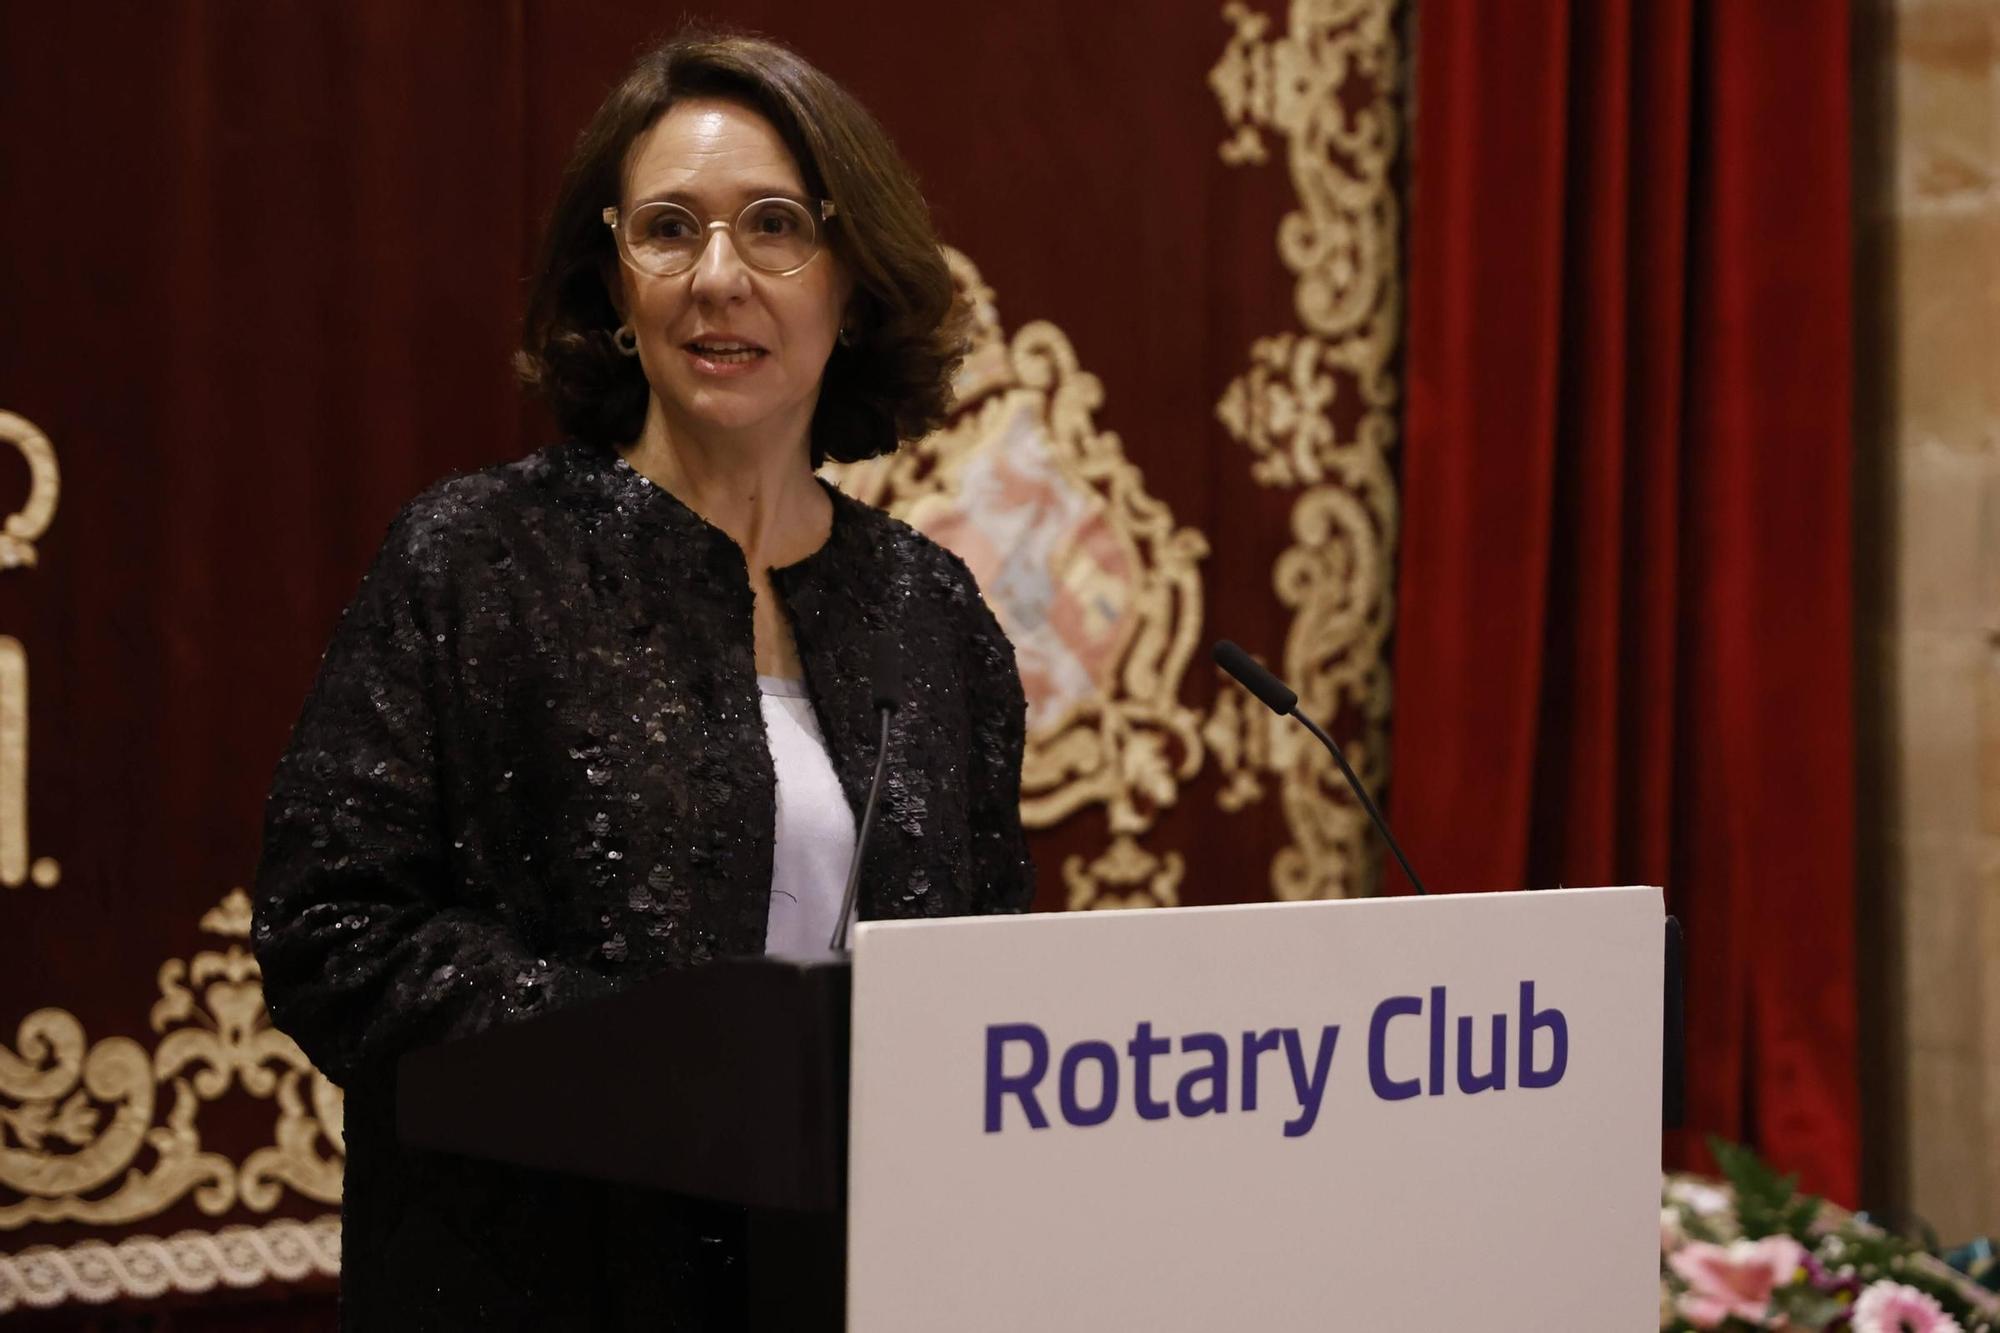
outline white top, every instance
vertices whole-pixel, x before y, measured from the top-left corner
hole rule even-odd
[[[766,953],[823,953],[833,933],[856,840],[855,822],[840,785],[802,680],[758,676],[762,712],[776,772],[776,823]]]

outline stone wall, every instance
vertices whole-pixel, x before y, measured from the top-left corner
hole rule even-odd
[[[1855,20],[1857,291],[1857,507],[1863,856],[1861,908],[1868,1205],[1928,1222],[1948,1242],[2000,1230],[2000,183],[2000,0],[1863,0]]]

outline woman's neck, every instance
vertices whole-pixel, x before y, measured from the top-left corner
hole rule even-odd
[[[722,437],[669,427],[655,401],[637,442],[621,450],[628,464],[736,541],[752,571],[786,565],[811,553],[824,542],[831,524],[831,504],[811,473],[808,441],[774,442],[737,435]]]

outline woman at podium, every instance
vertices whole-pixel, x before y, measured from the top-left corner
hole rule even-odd
[[[963,334],[951,280],[916,183],[879,126],[845,91],[793,53],[765,41],[697,32],[648,53],[594,114],[567,163],[530,296],[520,368],[564,429],[561,444],[433,486],[400,512],[333,637],[269,794],[253,936],[273,1019],[347,1095],[342,1300],[345,1328],[729,1328],[741,1305],[740,1219],[717,1208],[398,1147],[393,1124],[394,1060],[405,1051],[605,994],[646,975],[730,954],[823,949],[832,932],[877,751],[876,663],[893,663],[906,683],[888,736],[887,779],[863,866],[862,917],[913,917],[1024,910],[1033,884],[1017,809],[1025,706],[1011,648],[962,562],[918,533],[815,478],[820,464],[883,455],[943,422]]]

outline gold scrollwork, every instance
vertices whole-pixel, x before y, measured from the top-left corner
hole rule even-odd
[[[171,1292],[198,1294],[223,1286],[237,1290],[270,1281],[296,1282],[312,1276],[337,1277],[340,1264],[341,1222],[336,1214],[305,1221],[277,1219],[260,1226],[230,1226],[213,1233],[186,1230],[169,1237],[133,1236],[114,1241],[87,1240],[67,1248],[35,1246],[14,1255],[0,1254],[0,1315],[22,1308],[45,1309],[72,1302],[99,1304],[122,1299],[153,1299]]]
[[[0,1231],[56,1221],[118,1226],[156,1215],[188,1196],[206,1214],[217,1217],[238,1205],[263,1212],[275,1207],[285,1187],[324,1204],[339,1200],[344,1148],[341,1095],[267,1019],[257,962],[240,943],[163,963],[148,1024],[160,1040],[149,1053],[138,1041],[114,1036],[90,1045],[77,1018],[61,1009],[39,1009],[20,1022],[14,1052],[0,1046],[0,1186],[22,1197],[0,1207]],[[273,1145],[255,1151],[240,1165],[204,1148],[196,1121],[201,1108],[239,1086],[249,1095],[278,1103]],[[249,938],[250,904],[243,890],[235,889],[201,921],[203,931],[232,941]],[[158,1112],[162,1089],[173,1093],[164,1116]]]
[[[1204,762],[1199,714],[1179,701],[1182,684],[1202,627],[1202,591],[1197,567],[1208,547],[1199,531],[1178,526],[1166,505],[1150,495],[1116,434],[1097,428],[1093,416],[1104,400],[1100,381],[1082,370],[1069,339],[1051,323],[1033,321],[1007,337],[991,291],[967,256],[948,250],[952,272],[975,320],[971,348],[956,383],[959,412],[947,426],[893,455],[836,470],[839,485],[935,537],[967,560],[1013,642],[1031,706],[1023,770],[1023,822],[1048,828],[1091,804],[1102,804],[1114,838],[1130,841],[1150,829]],[[1099,858],[1077,872],[1087,876],[1121,863]],[[1130,884],[1092,878],[1114,896],[1128,893]]]
[[[1297,279],[1294,306],[1304,332],[1286,331],[1253,341],[1248,368],[1227,387],[1216,408],[1221,423],[1250,451],[1252,477],[1262,485],[1295,489],[1291,543],[1274,565],[1275,591],[1294,614],[1283,645],[1283,671],[1313,716],[1358,728],[1348,756],[1366,783],[1384,777],[1389,684],[1383,650],[1392,616],[1391,566],[1399,519],[1390,455],[1396,435],[1393,357],[1401,325],[1397,199],[1390,176],[1400,137],[1395,101],[1400,59],[1393,24],[1394,0],[1291,0],[1286,33],[1272,38],[1270,18],[1232,0],[1222,12],[1235,31],[1208,79],[1234,132],[1220,153],[1233,166],[1265,163],[1265,132],[1281,138],[1300,207],[1280,220],[1278,253]],[[1218,802],[1232,811],[1262,797],[1265,772],[1280,778],[1282,807],[1294,841],[1272,863],[1272,890],[1281,899],[1347,896],[1368,891],[1380,866],[1358,810],[1323,752],[1273,716],[1245,707],[1235,691],[1224,691],[1202,729],[1224,779]],[[1335,412],[1353,403],[1355,426],[1343,435]]]
[[[50,857],[29,861],[28,816],[28,662],[24,646],[14,637],[0,635],[0,886],[15,888],[30,882],[41,888],[51,888],[60,880],[60,865]],[[0,523],[0,570],[33,567],[37,562],[35,543],[53,520],[60,488],[59,471],[53,446],[45,434],[20,415],[0,410],[0,437],[20,450],[30,470],[30,493],[22,508]]]
[[[0,570],[34,566],[38,560],[34,543],[45,533],[55,514],[60,488],[60,476],[55,451],[47,436],[27,419],[11,412],[0,411],[0,437],[20,451],[30,470],[30,492],[22,509],[9,515],[0,526]]]
[[[1128,836],[1118,836],[1095,860],[1074,854],[1065,859],[1062,872],[1068,892],[1068,910],[1156,907],[1178,906],[1178,888],[1185,874],[1185,860],[1178,851],[1156,856]]]
[[[44,857],[29,861],[28,803],[28,662],[24,646],[12,636],[0,634],[0,887],[17,888],[30,882],[41,888],[52,888],[60,881],[60,865],[52,858]]]

